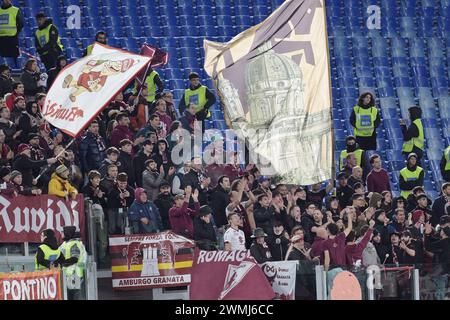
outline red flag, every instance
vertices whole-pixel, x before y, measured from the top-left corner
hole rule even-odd
[[[150,58],[150,62],[149,66],[140,73],[139,74],[136,79],[140,87],[146,78],[153,70],[153,68],[165,66],[168,63],[169,55],[165,52],[156,47],[150,45],[145,43],[140,50],[140,55],[142,55]]]
[[[248,251],[200,251],[196,250],[192,272],[190,291],[190,300],[228,300],[232,299],[257,300],[272,300],[276,295],[264,274]]]

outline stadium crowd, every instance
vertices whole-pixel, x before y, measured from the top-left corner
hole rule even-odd
[[[186,158],[179,164],[172,162],[173,150],[185,142],[185,130],[191,138],[197,125],[201,127],[216,99],[212,91],[201,84],[198,74],[190,73],[190,85],[177,107],[171,92],[164,89],[164,83],[156,70],[150,70],[142,87],[134,83],[117,95],[75,143],[66,148],[72,138],[47,123],[41,114],[46,92],[67,61],[62,54],[56,27],[40,13],[36,41],[40,58],[48,70],[39,70],[36,58],[28,60],[19,79],[12,79],[8,65],[0,66],[0,161],[1,195],[5,197],[51,195],[70,200],[82,193],[93,202],[98,224],[98,258],[104,262],[107,258],[107,236],[128,233],[150,233],[168,230],[195,240],[198,247],[205,250],[249,250],[258,262],[289,259],[322,264],[330,271],[347,266],[381,264],[407,265],[437,263],[442,265],[441,275],[448,275],[450,264],[450,147],[444,151],[441,168],[445,182],[438,198],[430,200],[423,187],[423,170],[420,166],[424,148],[424,139],[419,106],[410,108],[411,126],[402,121],[406,167],[399,173],[401,196],[393,197],[388,173],[382,167],[383,159],[378,155],[366,151],[376,150],[376,129],[380,122],[380,114],[371,93],[361,95],[349,120],[355,128],[354,136],[347,136],[345,150],[341,151],[336,179],[310,186],[296,186],[272,183],[273,179],[261,175],[256,164],[243,164],[236,151],[226,155],[223,136],[213,135],[215,163],[205,165],[201,155]],[[95,41],[107,43],[106,33],[98,32]],[[2,10],[10,8],[10,1],[3,1]],[[87,55],[93,50],[91,46],[85,49]],[[224,163],[225,158],[232,159],[231,163]]]

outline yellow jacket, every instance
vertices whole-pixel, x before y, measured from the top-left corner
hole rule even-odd
[[[78,195],[78,192],[76,188],[72,186],[68,180],[64,180],[55,173],[53,173],[50,180],[48,188],[48,194],[50,195],[54,195],[60,197],[64,197],[73,193]]]

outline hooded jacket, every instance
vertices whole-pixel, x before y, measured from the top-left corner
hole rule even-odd
[[[200,204],[197,202],[194,203],[195,210],[188,208],[189,202],[184,201],[181,209],[174,205],[169,211],[169,217],[173,232],[187,237],[193,240],[194,234],[193,218],[199,214]]]
[[[60,177],[56,172],[52,174],[51,179],[49,183],[48,190],[48,194],[50,195],[54,195],[60,197],[65,197],[66,195],[73,194],[78,194],[78,192],[76,188],[71,185],[68,179],[64,179]]]
[[[172,195],[170,193],[166,195],[166,194],[159,193],[157,198],[154,202],[154,203],[159,210],[160,215],[161,217],[164,230],[172,229],[171,228],[169,218],[169,210],[173,207],[174,203],[174,199]]]
[[[135,196],[135,200],[130,207],[129,212],[129,217],[131,221],[142,223],[140,220],[143,218],[147,218],[150,222],[149,223],[151,229],[150,233],[154,233],[159,232],[162,228],[162,224],[161,219],[158,208],[151,202],[149,200],[145,203],[141,203],[140,198],[141,194],[146,191],[142,188],[137,188],[134,192]],[[140,233],[142,230],[140,227]]]

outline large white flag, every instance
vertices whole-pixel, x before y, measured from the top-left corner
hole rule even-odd
[[[71,136],[76,137],[98,114],[138,73],[148,65],[150,58],[96,43],[93,49],[92,54],[73,63],[61,71],[47,95],[42,114],[47,121]]]

